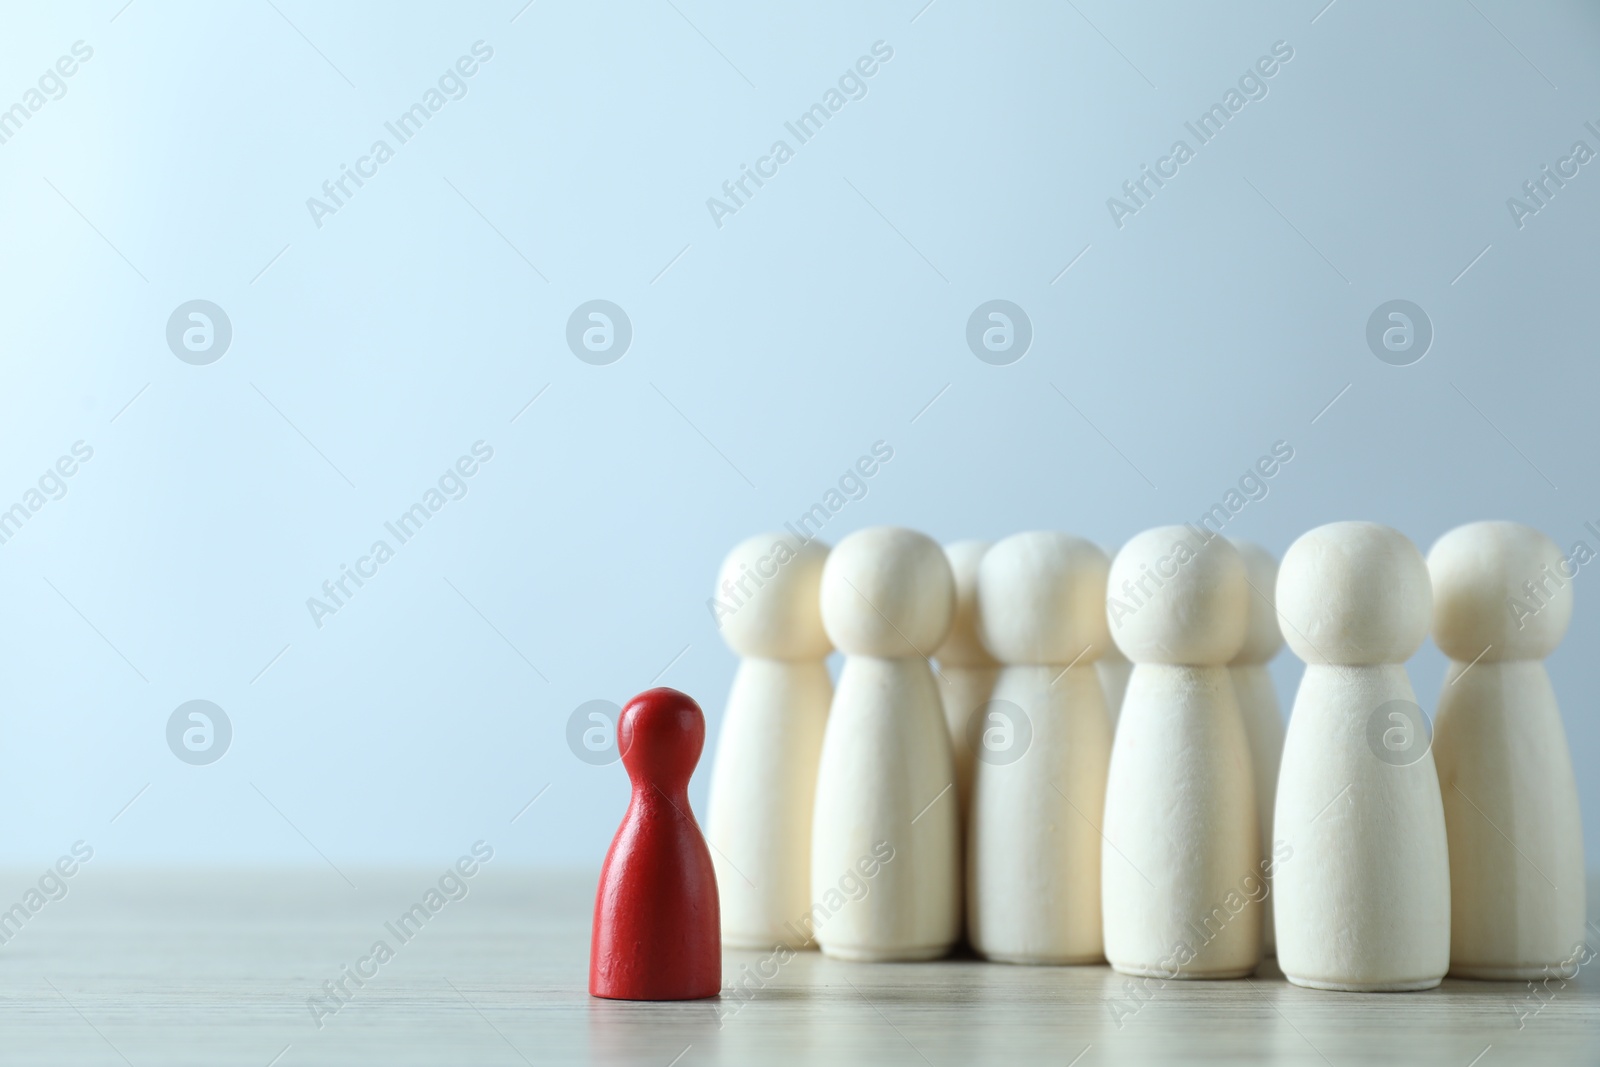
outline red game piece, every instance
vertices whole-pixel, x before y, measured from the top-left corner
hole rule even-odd
[[[590,995],[628,1000],[683,1000],[718,996],[721,984],[720,913],[717,886],[709,850],[688,803],[687,787],[704,745],[705,725],[702,711],[693,698],[663,686],[641,693],[628,702],[618,718],[617,741],[633,789],[628,809],[608,851],[599,879],[591,943]]]

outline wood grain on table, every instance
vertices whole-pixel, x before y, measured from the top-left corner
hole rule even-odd
[[[782,963],[761,952],[729,951],[724,956],[724,986],[744,982],[749,994],[673,1005],[596,1001],[585,993],[594,872],[534,872],[489,864],[442,891],[437,912],[399,928],[395,922],[439,886],[444,870],[333,870],[131,871],[85,866],[61,899],[48,901],[0,946],[0,1061],[19,1064],[146,1065],[474,1064],[608,1063],[687,1067],[703,1064],[1079,1064],[1438,1064],[1447,1067],[1600,1063],[1600,986],[1591,963],[1573,980],[1533,992],[1528,984],[1455,981],[1424,993],[1377,995],[1318,992],[1288,985],[1269,961],[1251,981],[1169,982],[1133,1000],[1125,978],[1101,967],[1017,967],[965,959],[923,964],[851,964],[804,952]],[[19,900],[37,872],[5,872],[0,890]],[[342,977],[345,1002],[311,1000]],[[381,940],[393,955],[381,961],[372,951]],[[1600,947],[1600,924],[1590,924],[1590,945]],[[371,974],[357,986],[346,967]]]

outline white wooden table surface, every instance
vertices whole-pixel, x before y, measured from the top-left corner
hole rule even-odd
[[[463,1064],[621,1063],[687,1067],[703,1064],[1011,1064],[1280,1063],[1329,1065],[1395,1062],[1483,1067],[1517,1064],[1600,1064],[1600,961],[1537,1001],[1525,984],[1448,981],[1426,994],[1370,995],[1317,992],[1288,986],[1269,963],[1253,981],[1169,983],[1118,1025],[1108,1005],[1126,981],[1105,968],[1032,968],[963,960],[911,965],[848,964],[806,953],[789,962],[748,1001],[635,1004],[595,1001],[586,995],[588,936],[594,874],[523,872],[490,864],[468,883],[469,896],[446,904],[410,942],[402,944],[384,927],[435,884],[443,870],[346,871],[355,889],[328,870],[126,871],[87,868],[0,948],[0,1062],[20,1064],[150,1065]],[[306,1002],[383,939],[396,951],[371,979],[319,1027]],[[725,985],[764,954],[731,951],[725,955]],[[0,886],[26,887],[39,873],[5,871]]]

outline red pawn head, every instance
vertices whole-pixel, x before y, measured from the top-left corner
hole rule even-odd
[[[628,702],[618,719],[617,740],[633,788],[629,806],[605,859],[597,892],[591,948],[590,995],[614,999],[651,1000],[696,999],[718,995],[721,982],[720,915],[715,876],[707,846],[688,804],[687,787],[703,747],[705,728],[702,709],[684,693],[666,687],[645,691]]]
[[[703,712],[695,701],[682,692],[662,686],[633,697],[622,710],[617,724],[617,741],[622,760],[636,793],[641,784],[651,784],[674,799],[686,790],[703,749],[705,730]]]

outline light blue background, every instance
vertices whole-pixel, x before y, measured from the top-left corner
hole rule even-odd
[[[1280,438],[1296,456],[1227,529],[1281,552],[1306,528],[1346,517],[1389,522],[1425,547],[1464,520],[1514,517],[1570,546],[1599,515],[1593,321],[1600,164],[1590,165],[1519,231],[1505,201],[1600,122],[1600,14],[1578,2],[1198,4],[807,4],[784,10],[692,0],[602,6],[547,0],[465,6],[108,2],[7,10],[0,39],[0,106],[8,106],[80,38],[95,55],[0,151],[0,500],[9,505],[80,438],[95,456],[0,552],[3,862],[42,864],[82,837],[109,863],[444,863],[480,837],[517,864],[597,863],[627,800],[621,766],[587,767],[566,748],[565,721],[577,704],[670,683],[699,697],[715,730],[735,663],[704,606],[717,565],[731,543],[802,513],[879,438],[895,457],[826,529],[829,541],[870,523],[910,524],[944,540],[1059,527],[1113,546],[1146,526],[1195,518]],[[1549,660],[1583,794],[1590,857],[1600,856],[1599,579],[1583,571],[1567,643]],[[304,603],[479,439],[495,458],[319,631]],[[1105,203],[1281,39],[1295,57],[1137,216],[1114,227]],[[305,204],[480,38],[494,57],[337,215],[313,226]],[[869,85],[719,230],[704,205],[880,39],[895,51]],[[1396,296],[1425,307],[1437,332],[1426,359],[1403,369],[1380,363],[1363,342],[1368,314]],[[195,297],[221,304],[234,324],[232,348],[211,367],[180,363],[163,340],[171,310]],[[994,297],[1025,307],[1036,338],[1020,363],[989,367],[965,347],[967,315]],[[191,768],[165,747],[168,714],[196,697],[225,707],[236,735],[220,763]],[[565,347],[567,315],[593,297],[625,307],[636,337],[620,363],[591,367]],[[1445,664],[1430,643],[1410,666],[1420,701],[1431,711]],[[1286,651],[1273,667],[1287,708],[1300,666]],[[703,807],[710,746],[691,793]]]

